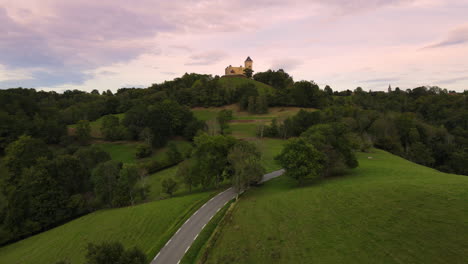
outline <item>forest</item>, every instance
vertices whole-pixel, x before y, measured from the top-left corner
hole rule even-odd
[[[94,90],[90,93],[76,90],[60,93],[21,88],[0,90],[0,156],[2,161],[0,183],[0,244],[9,243],[42,231],[98,209],[126,206],[144,201],[147,190],[135,183],[145,174],[183,161],[178,172],[187,184],[207,188],[215,186],[226,177],[224,168],[228,165],[232,168],[229,173],[236,176],[236,168],[251,172],[257,178],[262,175],[262,168],[254,164],[242,164],[242,155],[247,153],[258,160],[258,153],[249,144],[225,135],[210,136],[199,131],[209,131],[208,124],[195,118],[190,108],[238,104],[240,109],[253,113],[267,113],[270,106],[295,106],[313,109],[317,111],[300,111],[294,116],[256,127],[258,137],[294,138],[297,142],[290,147],[300,147],[304,140],[319,145],[317,149],[330,157],[336,156],[350,167],[358,166],[349,150],[368,151],[372,146],[383,149],[417,163],[446,172],[468,175],[468,91],[461,92],[448,91],[438,87],[421,87],[405,90],[389,87],[386,92],[366,91],[359,87],[353,90],[335,91],[328,85],[322,88],[312,81],[295,81],[287,72],[270,70],[253,74],[253,80],[265,84],[269,89],[259,89],[253,82],[227,85],[223,78],[193,73],[143,89],[123,88],[115,92]],[[152,148],[165,146],[170,138],[181,137],[194,142],[195,147],[190,160],[174,152],[174,157],[163,164],[149,164],[144,167],[123,165],[110,159],[109,153],[93,146],[89,123],[103,117],[102,130],[105,140],[137,140],[143,143],[137,154],[144,158]],[[279,158],[279,163],[288,164],[289,158],[286,154]],[[67,125],[77,124],[74,133],[69,133]],[[226,124],[228,116],[219,116],[220,123]],[[326,175],[331,173],[321,168],[320,173]],[[122,120],[112,115],[123,113]],[[310,153],[320,159],[320,155],[316,151]],[[345,140],[340,139],[340,135],[345,135]],[[329,149],[340,149],[336,153]],[[328,163],[335,168],[339,165]]]

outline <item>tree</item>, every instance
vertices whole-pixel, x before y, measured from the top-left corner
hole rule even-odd
[[[331,96],[332,94],[333,96],[333,91],[331,87],[328,85],[326,85],[324,89],[324,90],[326,94]]]
[[[87,249],[86,260],[88,264],[145,264],[147,261],[146,256],[143,252],[136,248],[126,250],[121,243],[115,242],[104,242],[98,245],[91,243],[87,244]]]
[[[248,105],[247,109],[249,113],[255,113],[256,111],[256,99],[255,101],[256,96],[249,96],[248,99]]]
[[[232,183],[238,194],[242,192],[249,187],[250,184],[260,182],[262,178],[265,171],[261,164],[261,154],[255,145],[249,142],[245,141],[238,141],[233,147],[230,151],[228,155],[228,160],[233,170],[233,174]]]
[[[98,164],[111,160],[109,153],[96,146],[93,146],[84,148],[77,149],[79,150],[75,152],[74,156],[78,158],[83,166],[88,169],[90,173]]]
[[[150,128],[146,127],[141,131],[141,132],[139,136],[140,140],[146,141],[145,142],[148,146],[152,146],[153,142],[154,135]]]
[[[91,138],[90,132],[91,132],[90,124],[88,120],[81,120],[77,123],[76,130],[76,136],[79,142],[84,145],[85,144],[87,144]]]
[[[319,124],[311,127],[301,135],[304,139],[316,149],[325,155],[324,160],[325,169],[324,172],[326,176],[342,173],[347,168],[354,168],[358,166],[358,163],[353,150],[352,145],[347,136],[349,132],[346,126],[342,123],[334,122],[335,123],[323,124]]]
[[[199,182],[198,175],[193,169],[193,166],[192,161],[188,160],[184,160],[178,167],[178,169],[176,173],[176,177],[182,180],[182,181],[188,188],[190,193],[192,191],[192,187],[196,186]]]
[[[233,116],[232,114],[232,110],[228,110],[224,109],[220,111],[219,111],[217,115],[217,120],[220,126],[221,134],[224,134],[227,128],[228,129],[229,127],[228,122],[232,120]]]
[[[281,153],[275,158],[286,171],[286,175],[295,179],[301,184],[303,183],[306,178],[319,178],[322,174],[323,168],[323,164],[325,157],[312,145],[302,138],[294,138],[288,140]]]
[[[121,139],[124,137],[123,132],[123,127],[120,126],[119,122],[119,118],[113,115],[108,115],[103,117],[102,122],[101,128],[101,132],[105,139],[110,140],[112,141]]]
[[[48,149],[47,145],[41,140],[32,138],[31,136],[26,136],[21,136],[15,141],[8,145],[6,149],[6,154],[4,158],[4,164],[9,172],[9,176],[6,180],[6,184],[15,184],[19,182],[22,169],[30,167],[36,164],[36,160],[40,157],[50,157],[51,153]]]
[[[178,185],[176,181],[175,181],[171,178],[166,178],[161,182],[162,190],[162,191],[170,196],[172,196],[174,192],[178,189]]]
[[[250,79],[250,77],[251,79],[254,71],[253,70],[249,68],[245,68],[244,71],[244,75],[248,78]]]
[[[264,114],[268,112],[268,104],[266,95],[262,94],[258,96],[256,100],[256,106],[255,112],[259,114]]]
[[[177,146],[174,142],[169,142],[168,147],[168,149],[166,153],[167,159],[170,164],[174,164],[179,162],[184,158],[178,149]]]
[[[95,194],[100,202],[104,205],[111,207],[114,205],[114,200],[115,190],[116,190],[120,172],[122,165],[121,163],[116,161],[111,160],[99,164],[93,171],[92,178],[94,189]]]
[[[113,197],[113,202],[112,202],[114,206],[122,206],[133,205],[138,198],[144,199],[145,194],[145,190],[136,186],[139,178],[139,173],[138,168],[134,165],[127,165],[121,169],[119,173],[119,177],[117,182]]]
[[[221,182],[225,174],[223,173],[229,164],[227,158],[229,151],[236,141],[233,137],[220,135],[210,136],[204,133],[194,138],[195,146],[193,156],[196,170],[200,173],[201,177],[200,181],[203,187],[206,188],[214,184],[216,187]]]

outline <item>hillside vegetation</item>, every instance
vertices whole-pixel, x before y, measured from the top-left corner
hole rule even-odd
[[[465,263],[468,252],[467,226],[468,216],[466,205],[468,198],[468,177],[443,173],[410,162],[380,150],[374,150],[373,153],[359,153],[360,166],[348,175],[333,178],[301,188],[297,187],[297,183],[289,178],[281,177],[246,193],[239,202],[229,223],[223,228],[221,237],[212,251],[207,263]]]
[[[0,248],[0,264],[49,264],[64,260],[68,260],[75,264],[85,263],[85,248],[88,242],[97,243],[103,241],[118,241],[127,247],[137,246],[147,255],[148,259],[152,259],[169,238],[177,229],[171,227],[184,222],[186,216],[192,213],[191,209],[197,207],[207,200],[212,193],[206,192],[159,201],[123,208],[98,211],[77,219],[58,227],[7,246]]]

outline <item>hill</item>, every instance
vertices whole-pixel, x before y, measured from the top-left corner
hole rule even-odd
[[[221,231],[221,236],[210,253],[207,263],[465,263],[468,255],[468,234],[466,202],[468,198],[468,177],[442,173],[432,169],[418,165],[380,150],[373,153],[359,153],[360,167],[354,170],[351,174],[326,180],[322,182],[299,188],[296,183],[288,178],[282,177],[246,193],[239,202],[229,222]]]

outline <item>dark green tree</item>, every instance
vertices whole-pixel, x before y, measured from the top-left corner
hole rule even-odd
[[[294,138],[288,140],[281,153],[275,158],[278,162],[286,171],[286,175],[295,179],[301,184],[308,178],[320,178],[323,171],[323,164],[325,157],[312,145],[302,138]]]
[[[88,144],[88,143],[91,138],[91,131],[90,124],[88,120],[80,120],[77,124],[75,134],[77,138],[78,141],[82,144]]]
[[[175,181],[171,178],[165,178],[161,183],[162,191],[170,196],[172,196],[174,192],[178,189],[178,185],[176,181]]]

